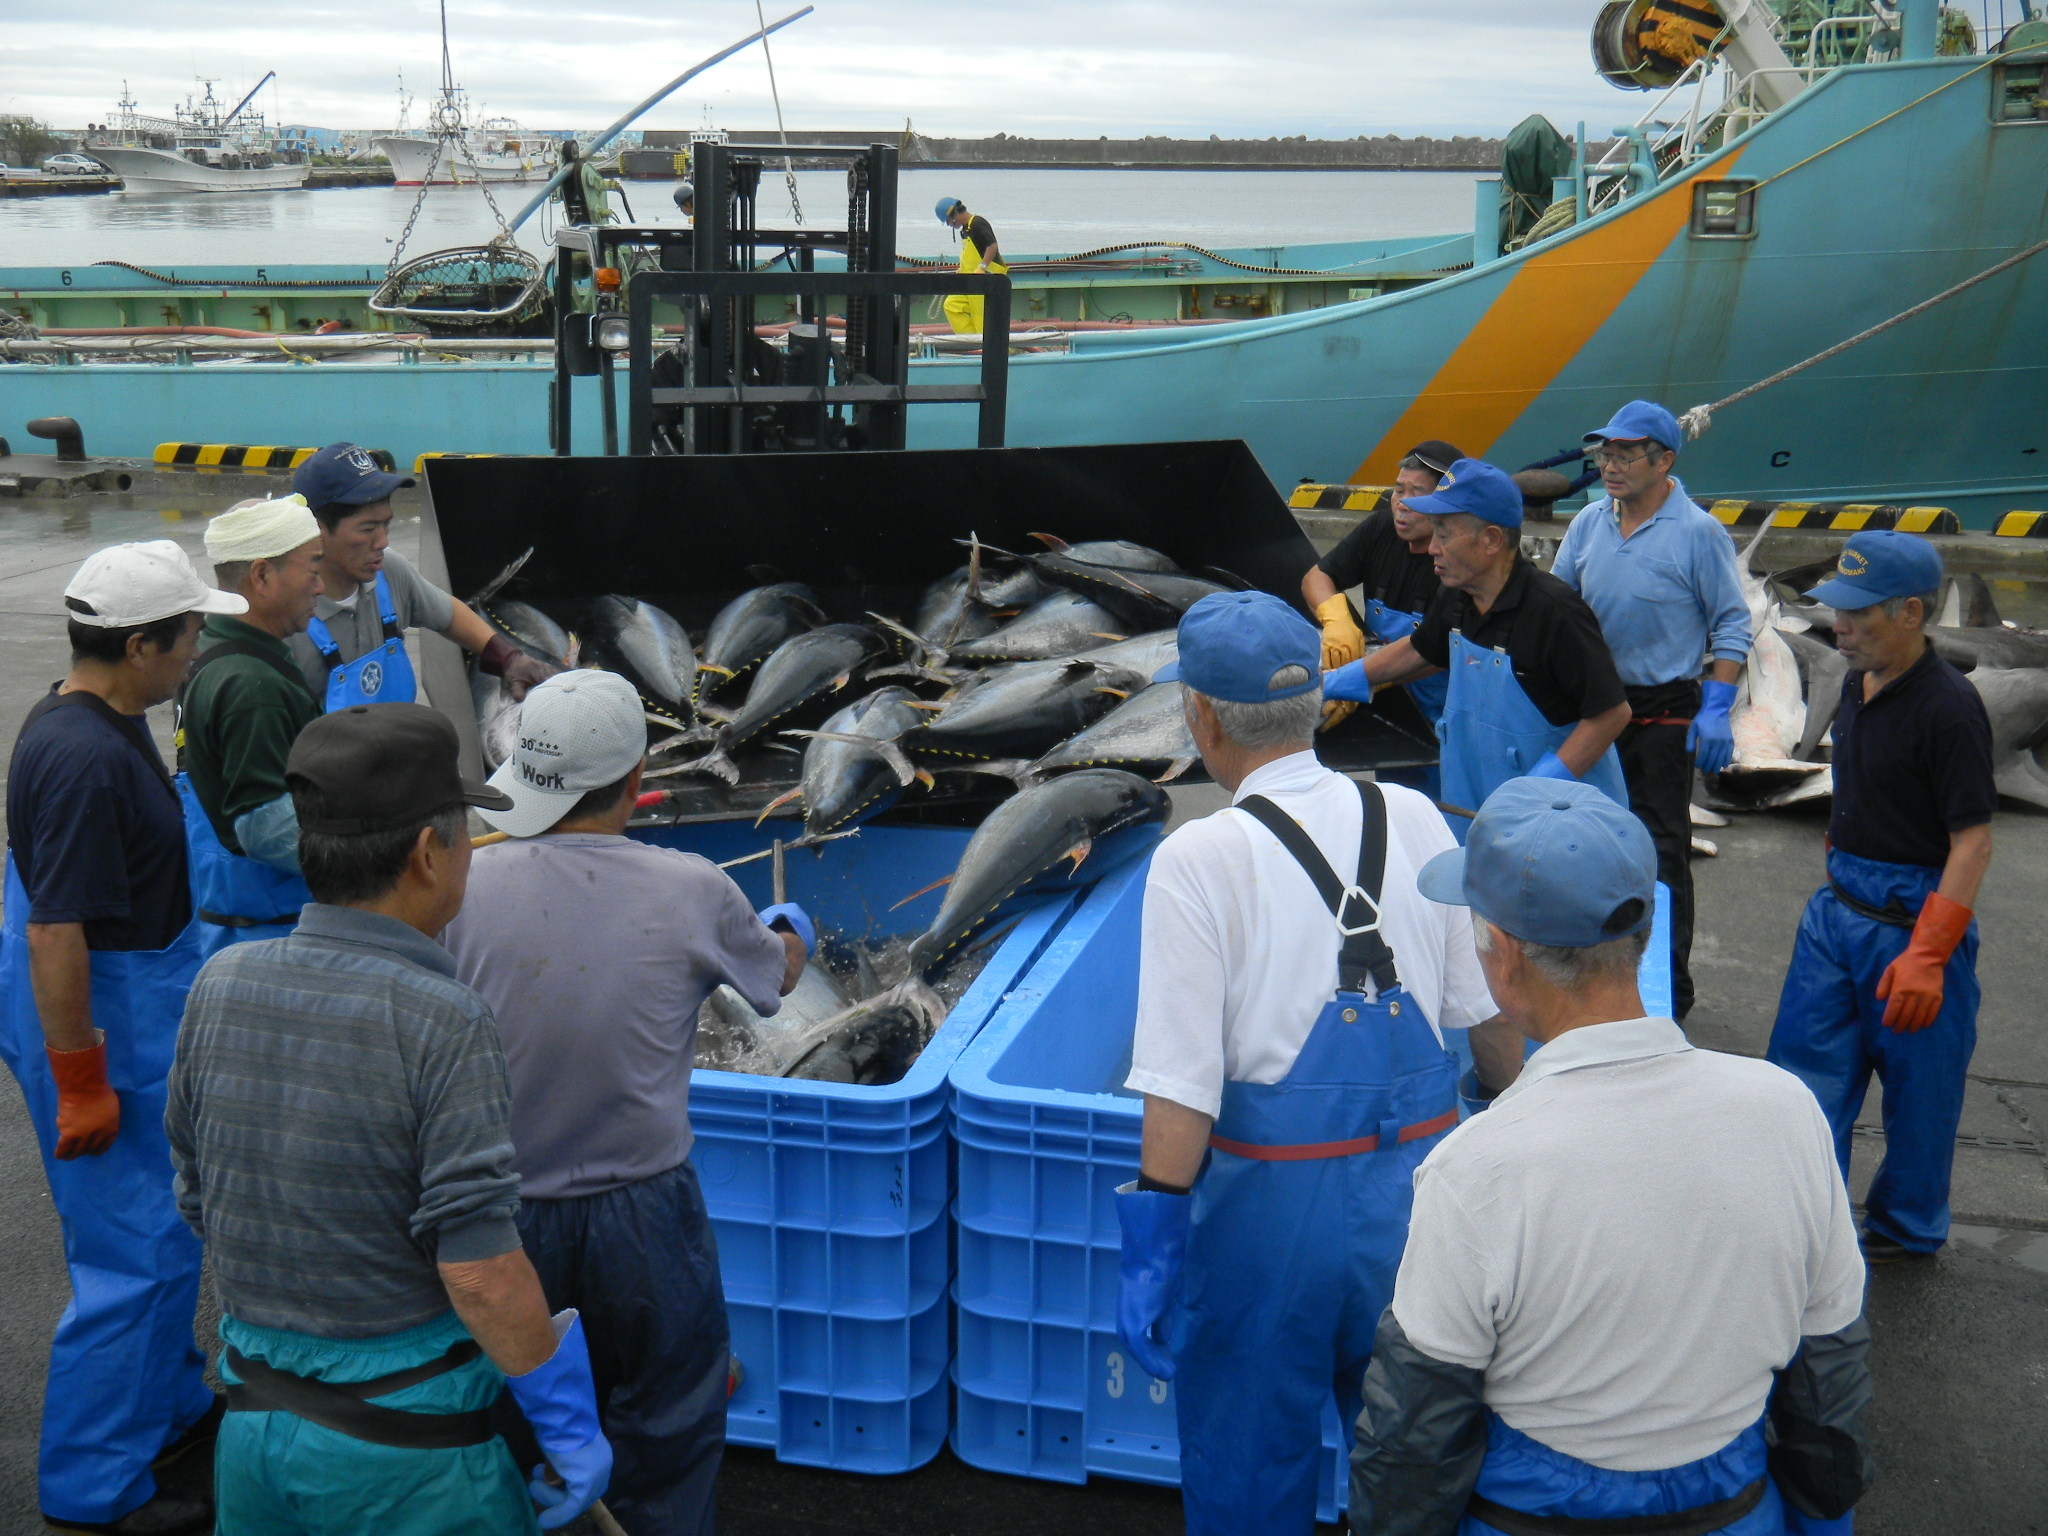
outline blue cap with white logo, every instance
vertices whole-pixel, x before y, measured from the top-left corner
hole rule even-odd
[[[1465,846],[1436,855],[1419,873],[1416,886],[1427,899],[1446,905],[1465,905],[1516,938],[1539,944],[1573,948],[1597,945],[1647,929],[1654,918],[1656,855],[1649,834],[1636,816],[1589,783],[1520,777],[1504,783],[1488,797],[1472,825]]]
[[[416,479],[389,471],[370,451],[350,442],[331,444],[311,456],[293,472],[293,490],[304,497],[315,513],[328,506],[363,506],[387,500],[397,489],[416,485]]]
[[[1942,587],[1943,563],[1939,552],[1927,541],[1915,535],[1894,530],[1866,530],[1848,539],[1838,558],[1835,577],[1806,594],[1809,599],[1840,611],[1868,608],[1891,598],[1929,594]]]
[[[1673,414],[1661,404],[1645,400],[1633,400],[1621,407],[1604,428],[1584,434],[1583,441],[1588,444],[1610,440],[1627,442],[1650,441],[1676,453],[1682,445],[1683,434]]]
[[[1304,694],[1321,685],[1321,631],[1279,597],[1262,591],[1212,592],[1187,609],[1178,626],[1178,659],[1154,674],[1154,682],[1180,681],[1196,693],[1230,702],[1249,703],[1271,702]],[[1286,668],[1305,667],[1308,679],[1276,686],[1273,679]]]
[[[1507,473],[1482,460],[1464,458],[1457,460],[1445,474],[1436,489],[1427,496],[1406,500],[1408,511],[1426,516],[1470,515],[1505,528],[1518,529],[1522,526],[1524,502],[1521,490]]]

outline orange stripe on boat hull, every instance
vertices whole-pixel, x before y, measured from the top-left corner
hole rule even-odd
[[[1401,457],[1413,443],[1433,438],[1455,442],[1469,454],[1483,457],[1604,325],[1690,220],[1695,174],[1644,200],[1608,223],[1539,249],[1524,262],[1432,379],[1349,478],[1355,483],[1391,483]],[[1711,165],[1714,179],[1728,175],[1741,149]]]

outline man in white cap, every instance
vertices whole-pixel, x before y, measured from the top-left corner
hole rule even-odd
[[[302,729],[322,712],[285,641],[305,630],[321,588],[322,531],[302,497],[245,501],[209,522],[204,541],[219,585],[245,599],[246,613],[210,615],[200,631],[200,648],[179,698],[179,786],[185,813],[196,908],[208,953],[233,942],[281,936],[295,926],[301,907],[312,898],[299,872],[297,821],[284,776],[290,749]]]
[[[1501,784],[1482,806],[1463,849],[1441,853],[1422,869],[1417,887],[1430,901],[1470,909],[1487,987],[1507,1018],[1540,1047],[1491,1107],[1447,1135],[1416,1171],[1409,1241],[1366,1375],[1353,1455],[1349,1525],[1358,1536],[1558,1536],[1597,1531],[1672,1536],[1846,1536],[1871,1472],[1861,1415],[1871,1396],[1862,1262],[1826,1119],[1799,1079],[1767,1063],[1693,1048],[1672,1019],[1645,1017],[1636,978],[1651,924],[1657,853],[1641,821],[1590,784],[1523,777]]]
[[[511,809],[479,813],[513,840],[477,852],[462,911],[443,934],[461,980],[490,1002],[507,1055],[515,1166],[521,1178],[520,1233],[553,1308],[579,1307],[587,1330],[603,1426],[615,1457],[607,1504],[634,1536],[684,1536],[711,1532],[728,1394],[728,1329],[716,1249],[690,1153],[693,1137],[687,1114],[698,1010],[716,986],[731,985],[758,1014],[773,1015],[799,978],[816,933],[803,910],[787,903],[755,914],[733,880],[703,858],[624,836],[639,793],[647,740],[643,706],[633,686],[615,673],[577,669],[540,682],[524,700],[514,753],[489,782],[512,797]]]
[[[172,697],[191,663],[201,616],[244,612],[243,599],[208,587],[172,540],[118,545],[91,555],[65,590],[72,668],[30,712],[16,739],[6,789],[8,852],[0,969],[0,1051],[23,1091],[61,1223],[73,1294],[52,1342],[41,1428],[39,1491],[43,1519],[60,1530],[160,1536],[211,1529],[213,1509],[201,1500],[158,1491],[152,1468],[211,1441],[220,1417],[192,1336],[202,1250],[175,1210],[163,1120],[169,1067],[187,989],[203,957],[191,910],[185,835],[178,796],[149,732],[144,712]]]

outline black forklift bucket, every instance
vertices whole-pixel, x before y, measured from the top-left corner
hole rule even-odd
[[[457,596],[475,594],[529,546],[534,553],[505,591],[576,629],[584,606],[607,592],[640,597],[670,611],[697,640],[723,604],[752,586],[777,579],[807,583],[834,620],[865,622],[870,612],[908,621],[925,586],[965,563],[967,538],[1019,554],[1044,548],[1031,534],[1044,531],[1067,541],[1125,539],[1156,548],[1188,570],[1240,581],[1300,604],[1299,583],[1316,552],[1244,442],[1207,441],[1070,447],[656,457],[429,459],[421,555],[430,577],[440,565]],[[1348,771],[1412,767],[1436,761],[1436,740],[1400,689],[1317,739],[1323,761]],[[799,776],[797,753],[769,748],[742,755],[743,783],[731,791],[709,778],[690,780],[682,818],[751,815]],[[997,787],[977,774],[942,775],[938,794],[913,798],[918,817],[977,819]],[[427,667],[429,696],[457,721],[471,769],[479,762],[467,686],[445,652]]]

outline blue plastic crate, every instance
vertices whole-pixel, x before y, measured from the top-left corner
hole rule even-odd
[[[1096,886],[995,1010],[951,1070],[958,1160],[954,1450],[964,1461],[991,1470],[1075,1484],[1095,1473],[1168,1485],[1179,1482],[1179,1451],[1171,1384],[1153,1379],[1127,1357],[1115,1328],[1120,1238],[1112,1191],[1137,1174],[1143,1101],[1121,1087],[1129,1069],[1135,1014],[1144,868],[1138,866]],[[1348,1475],[1334,1400],[1325,1409],[1318,1518],[1333,1522],[1347,1499]],[[1647,1010],[1668,1009],[1668,917],[1660,887],[1658,921],[1641,978]]]
[[[700,1070],[693,1077],[689,1114],[696,1134],[693,1156],[717,1239],[735,1352],[746,1375],[727,1413],[731,1442],[772,1448],[780,1460],[871,1473],[901,1473],[936,1456],[949,1428],[951,1151],[948,1070],[1008,987],[1021,976],[1075,907],[1070,896],[1031,909],[1004,940],[902,1081],[885,1087],[830,1084]],[[873,937],[920,931],[936,913],[943,890],[890,910],[893,903],[953,870],[970,833],[945,828],[870,826],[853,838],[787,855],[787,892],[826,928]],[[634,836],[722,861],[768,846],[775,830],[708,822],[674,829],[635,829]],[[770,861],[763,859],[730,871],[758,908],[770,901]]]

